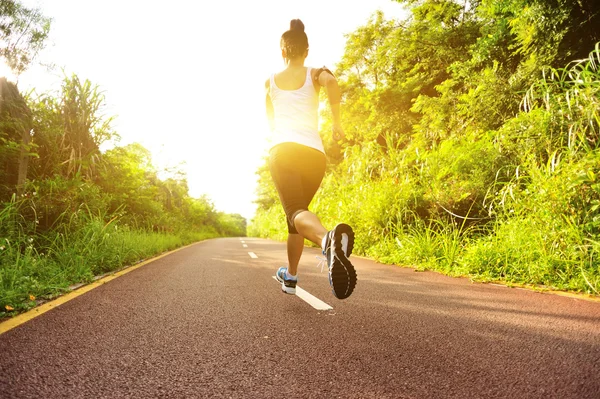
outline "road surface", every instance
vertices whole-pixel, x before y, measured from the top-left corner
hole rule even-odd
[[[600,303],[492,285],[478,284],[433,273],[377,264],[369,260],[354,258],[359,280],[352,297],[340,302],[331,294],[326,271],[320,273],[315,257],[320,251],[307,247],[301,263],[299,286],[319,300],[310,303],[299,297],[283,294],[272,276],[285,259],[285,244],[268,240],[231,238],[205,241],[166,256],[109,282],[1,335],[0,340],[0,398],[13,398],[389,398],[600,398]]]

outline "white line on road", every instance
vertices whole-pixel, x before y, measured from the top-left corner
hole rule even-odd
[[[317,310],[332,310],[333,308],[329,305],[306,291],[298,286],[296,286],[296,296],[303,300]],[[277,278],[274,276],[271,277],[277,281]]]
[[[249,256],[254,259],[258,258],[258,256],[253,252],[248,252]]]
[[[245,244],[245,241],[243,240],[240,242],[243,244]]]
[[[247,244],[243,244],[244,249],[245,248],[248,248],[248,245]]]

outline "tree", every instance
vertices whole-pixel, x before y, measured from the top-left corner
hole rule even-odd
[[[103,155],[104,166],[101,170],[99,184],[103,191],[109,194],[111,198],[111,202],[109,206],[109,212],[114,212],[124,205],[127,214],[139,216],[150,224],[155,221],[155,216],[163,213],[163,206],[157,199],[159,191],[157,184],[158,180],[152,163],[150,151],[136,142],[123,147],[116,147],[107,151]]]
[[[19,1],[11,0],[2,0],[0,3],[0,57],[4,58],[8,66],[17,74],[23,72],[30,64],[39,51],[44,47],[49,32],[51,19],[43,16],[40,10],[36,8],[27,8],[21,5]]]
[[[7,81],[5,77],[0,77],[0,191],[0,199],[5,200],[13,193],[16,186],[17,194],[21,194],[27,174],[31,134],[31,113],[25,101],[14,84]]]

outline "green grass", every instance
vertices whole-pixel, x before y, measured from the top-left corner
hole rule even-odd
[[[543,74],[535,79],[522,100],[521,112],[507,115],[500,126],[482,132],[476,123],[466,122],[461,126],[441,126],[449,131],[447,136],[432,140],[436,125],[415,125],[408,140],[396,146],[367,140],[347,147],[339,163],[330,168],[311,206],[327,227],[342,221],[351,224],[356,234],[355,253],[368,256],[382,262],[438,271],[453,276],[467,276],[475,280],[500,282],[598,295],[600,289],[600,43],[587,59],[579,60],[559,69],[545,68]],[[277,198],[273,196],[269,202],[263,199],[249,230],[249,234],[277,239],[285,239],[283,212]]]
[[[0,318],[11,316],[35,306],[37,300],[50,299],[68,291],[71,285],[91,282],[95,276],[110,272],[173,249],[198,241],[218,236],[214,229],[207,228],[203,231],[187,232],[176,234],[149,232],[120,227],[114,220],[107,223],[99,217],[87,216],[81,226],[72,231],[67,228],[42,234],[25,234],[19,223],[13,230],[10,237],[0,237],[0,314]],[[7,225],[11,222],[10,212],[5,209],[3,222]]]
[[[539,214],[526,217],[512,216],[482,228],[467,227],[441,219],[433,219],[427,223],[418,219],[412,224],[397,228],[391,233],[381,236],[381,241],[355,253],[368,256],[384,263],[409,266],[421,270],[432,270],[453,276],[465,276],[477,281],[487,282],[491,281],[532,286],[548,289],[563,290],[598,295],[600,290],[600,241],[589,239],[579,225],[573,225],[552,214],[547,214],[547,219],[540,218]],[[261,231],[261,236],[283,240],[285,235],[280,232],[270,237],[269,232],[278,229],[272,214],[264,220],[259,213],[248,230],[252,236]],[[357,240],[362,240],[361,236],[357,234]]]

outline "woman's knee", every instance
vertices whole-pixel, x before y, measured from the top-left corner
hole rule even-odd
[[[299,234],[295,226],[295,220],[298,215],[302,213],[307,211],[307,209],[305,208],[295,208],[288,211],[286,211],[286,220],[288,227],[288,232],[292,234]]]

